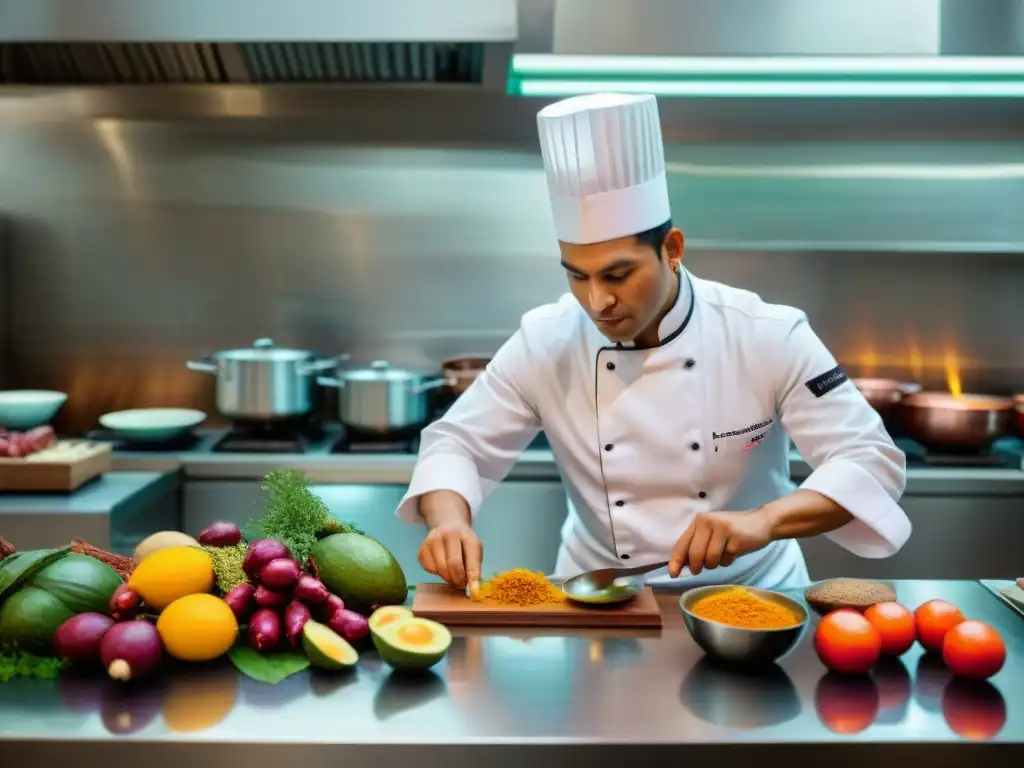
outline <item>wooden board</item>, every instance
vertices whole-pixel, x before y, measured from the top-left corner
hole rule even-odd
[[[453,626],[526,626],[580,628],[592,627],[609,628],[660,628],[662,624],[661,611],[652,590],[648,585],[629,602],[606,606],[589,606],[569,601],[557,605],[520,608],[475,602],[446,584],[424,583],[416,586],[412,610],[416,615]]]
[[[88,481],[110,470],[112,465],[112,451],[111,444],[80,440],[65,440],[25,458],[0,458],[0,492],[72,492]]]

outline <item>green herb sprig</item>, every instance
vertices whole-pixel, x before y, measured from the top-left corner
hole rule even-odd
[[[321,498],[309,490],[309,481],[302,473],[291,469],[282,469],[269,472],[264,478],[261,486],[268,494],[267,508],[262,517],[250,521],[243,530],[244,537],[249,541],[267,538],[277,539],[286,545],[298,562],[305,564],[313,547],[319,538],[328,533],[346,532],[363,533],[360,530],[333,517]]]

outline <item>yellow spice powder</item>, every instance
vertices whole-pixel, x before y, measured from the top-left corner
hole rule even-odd
[[[544,574],[523,569],[513,569],[496,575],[491,580],[481,583],[475,599],[485,603],[519,607],[530,607],[564,602],[566,598],[559,588],[552,584]]]

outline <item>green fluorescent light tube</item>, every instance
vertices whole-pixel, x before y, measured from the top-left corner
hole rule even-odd
[[[598,92],[645,93],[671,97],[768,98],[820,97],[829,98],[1024,98],[1024,82],[972,81],[783,81],[601,80],[538,80],[524,79],[513,86],[513,92],[522,96],[558,98]]]
[[[918,56],[914,57],[866,56],[838,56],[716,57],[524,54],[513,54],[512,71],[521,78],[556,77],[565,78],[599,76],[611,79],[625,77],[715,77],[719,76],[776,77],[837,77],[936,78],[948,77],[959,78],[1024,78],[1024,57]]]

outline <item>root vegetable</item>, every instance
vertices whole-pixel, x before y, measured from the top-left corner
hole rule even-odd
[[[248,637],[250,645],[259,652],[274,650],[280,642],[282,631],[281,621],[276,612],[270,609],[262,609],[255,612],[249,621],[248,632]]]
[[[308,607],[297,600],[293,600],[286,608],[284,612],[284,627],[286,636],[292,649],[297,649],[301,642],[302,632],[304,626],[311,618],[311,613]]]
[[[295,599],[300,600],[305,603],[311,605],[317,605],[325,602],[329,599],[330,595],[324,584],[315,577],[305,574],[300,574],[296,583],[293,595]]]
[[[111,597],[109,607],[109,614],[117,622],[135,619],[142,611],[143,601],[140,595],[125,582],[117,588]]]
[[[255,602],[254,597],[255,591],[252,585],[246,583],[237,585],[224,595],[224,600],[232,610],[238,622],[244,622],[249,616],[255,608]]]
[[[327,623],[329,627],[350,643],[363,638],[369,633],[368,619],[360,614],[343,608],[335,613]]]
[[[157,629],[147,621],[138,619],[114,624],[106,633],[100,643],[100,658],[110,677],[122,681],[134,680],[152,673],[161,663],[163,652],[163,645]]]
[[[340,611],[345,609],[344,601],[338,596],[329,593],[327,599],[320,607],[320,613],[325,623],[329,621],[334,615]]]
[[[287,593],[274,591],[262,585],[258,585],[254,592],[254,599],[257,605],[262,608],[274,608],[283,606],[289,601],[289,597]]]
[[[54,645],[58,656],[77,666],[87,667],[97,664],[100,659],[100,646],[103,638],[114,624],[114,619],[96,612],[87,612],[72,617],[59,626],[54,636]]]
[[[245,573],[251,580],[255,579],[264,566],[272,560],[279,558],[290,558],[291,554],[286,545],[275,539],[262,539],[249,544],[242,566]]]
[[[241,529],[234,523],[227,521],[217,521],[206,526],[198,535],[197,540],[200,544],[219,547],[224,546],[234,546],[242,539]]]
[[[294,559],[282,557],[270,561],[260,571],[258,577],[259,583],[273,590],[284,590],[295,584],[300,575],[299,565]]]

